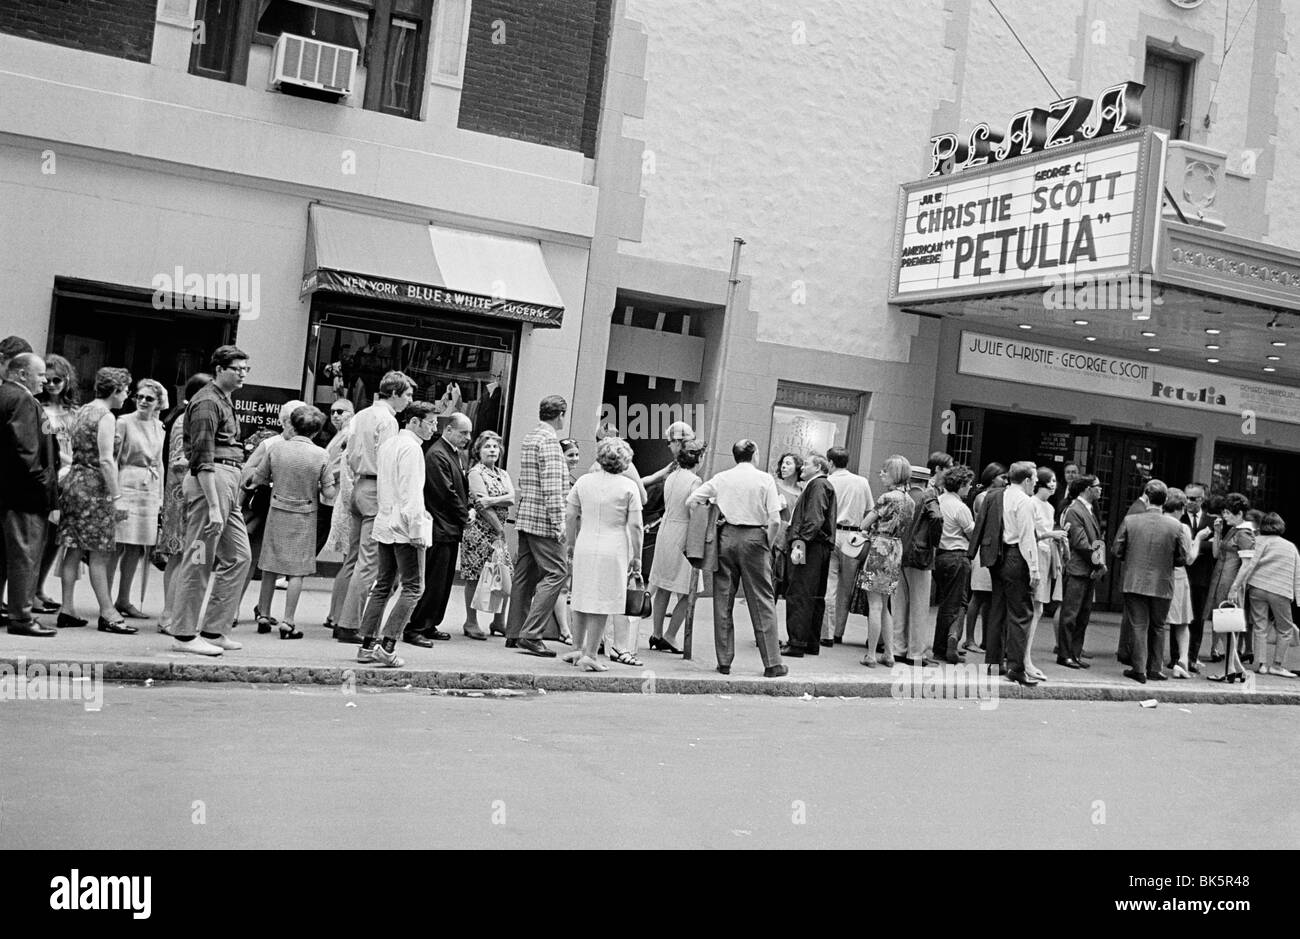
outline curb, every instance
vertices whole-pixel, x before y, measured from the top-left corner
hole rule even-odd
[[[651,694],[716,694],[794,697],[898,698],[902,700],[941,700],[918,694],[925,682],[912,678],[906,695],[894,695],[896,681],[860,682],[717,677],[699,678],[592,674],[544,675],[522,672],[453,671],[296,666],[267,666],[149,662],[74,661],[0,656],[0,663],[16,670],[23,665],[103,667],[105,680],[128,681],[343,685],[350,678],[359,686],[481,691],[499,689],[527,691]],[[1300,705],[1300,692],[1226,690],[1196,691],[1166,685],[1157,690],[1149,686],[1128,687],[1097,683],[1045,684],[1032,689],[999,680],[996,697],[983,699],[1137,702],[1154,698],[1164,704],[1217,704]]]

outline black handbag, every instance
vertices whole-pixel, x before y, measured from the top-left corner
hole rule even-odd
[[[644,580],[639,573],[633,573],[628,576],[626,591],[625,610],[625,615],[632,617],[645,617],[650,615],[652,606],[650,593],[646,590]]]

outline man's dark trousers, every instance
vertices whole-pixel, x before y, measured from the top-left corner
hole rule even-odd
[[[986,665],[1001,666],[1006,657],[1005,652],[1007,609],[1002,574],[1006,553],[1002,558],[989,568],[992,582],[991,598],[986,616],[984,634],[985,660]]]
[[[823,542],[806,542],[806,561],[799,565],[789,564],[789,581],[786,594],[786,627],[791,645],[809,655],[819,655],[821,625],[825,616],[825,597],[833,545]]]
[[[1200,584],[1192,583],[1190,588],[1193,610],[1193,617],[1189,629],[1189,652],[1188,656],[1189,664],[1196,664],[1199,660],[1199,651],[1202,643],[1204,624],[1204,608],[1208,595],[1209,583]],[[1207,546],[1203,545],[1202,550],[1210,550]],[[1174,658],[1179,658],[1175,653]]]
[[[733,611],[736,591],[743,584],[748,610],[764,667],[770,667],[781,664],[772,579],[770,543],[764,526],[741,526],[724,524],[719,531],[718,568],[714,575],[714,613],[715,655],[720,666],[730,667],[734,659],[734,634]]]
[[[32,619],[32,604],[38,567],[44,542],[47,514],[25,512],[12,509],[0,510],[0,525],[2,529],[8,603],[8,613],[12,623],[25,623]]]
[[[445,541],[433,541],[426,550],[424,573],[424,593],[412,614],[406,632],[427,635],[442,624],[453,585],[459,542]]]
[[[1089,624],[1095,593],[1095,583],[1090,576],[1067,575],[1064,583],[1060,622],[1062,643],[1059,647],[1059,656],[1071,658],[1078,661],[1082,654],[1086,630]]]
[[[1171,598],[1159,598],[1136,594],[1124,593],[1124,607],[1129,625],[1129,647],[1132,657],[1132,667],[1137,673],[1151,675],[1161,671],[1165,645],[1165,635],[1167,631],[1167,616],[1171,602]]]
[[[940,550],[936,554],[934,574],[938,592],[938,610],[932,647],[936,658],[951,657],[958,656],[968,600],[971,564],[965,550]]]
[[[1011,675],[1023,674],[1028,633],[1033,614],[1032,596],[1029,567],[1017,545],[1009,545],[999,568],[1005,607],[1004,649],[1008,665],[1007,672]]]
[[[568,569],[565,546],[558,539],[522,532],[518,533],[518,546],[507,626],[507,639],[540,639],[568,576]]]

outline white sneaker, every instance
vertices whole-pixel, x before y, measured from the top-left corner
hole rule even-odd
[[[359,647],[357,653],[355,661],[358,663],[370,663],[374,661],[374,655],[375,651],[378,646],[372,646],[371,648]]]
[[[183,652],[209,656],[220,656],[223,652],[222,648],[210,642],[201,636],[195,636],[192,640],[182,642],[178,639],[172,644],[172,650]]]
[[[205,640],[214,646],[220,649],[228,651],[234,651],[242,649],[242,643],[233,640],[226,636],[217,636],[219,637]],[[206,637],[199,636],[200,639],[206,639]]]
[[[382,645],[376,645],[372,650],[373,659],[374,664],[383,667],[400,668],[404,666],[404,660],[397,656],[395,651],[390,652],[384,649]]]

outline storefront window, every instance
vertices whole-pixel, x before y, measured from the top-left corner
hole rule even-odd
[[[814,452],[825,454],[830,447],[846,445],[851,417],[847,415],[805,410],[777,405],[773,409],[769,463],[773,472],[778,459],[785,453],[796,453],[802,458]]]
[[[474,432],[491,429],[505,436],[513,354],[495,347],[491,337],[484,337],[482,345],[475,345],[472,335],[443,341],[325,325],[319,328],[313,365],[314,403],[323,409],[339,398],[348,398],[358,410],[371,404],[383,375],[390,370],[402,370],[417,383],[417,399],[434,403],[441,415],[464,412],[474,424]]]

